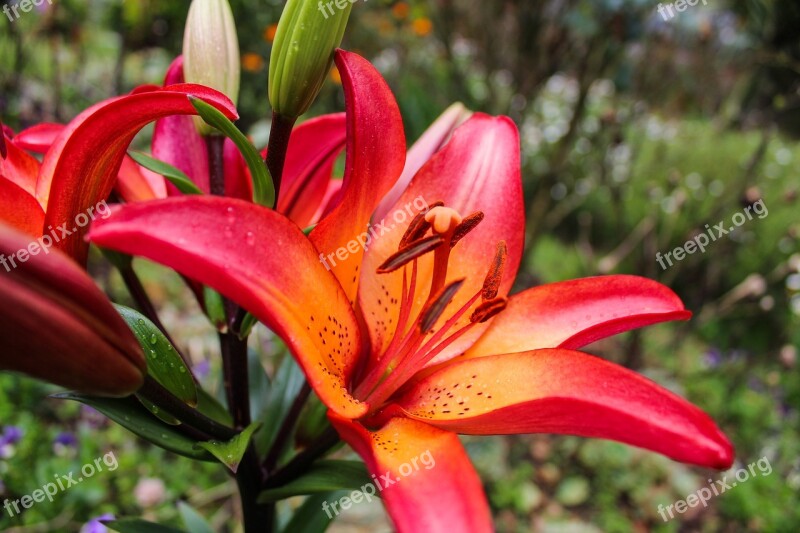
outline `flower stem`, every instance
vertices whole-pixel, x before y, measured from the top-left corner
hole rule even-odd
[[[208,150],[208,155],[210,182],[210,191],[212,195],[219,196],[225,196],[225,182],[224,159],[224,145],[225,137],[218,135],[210,135],[205,137]]]
[[[249,399],[249,382],[247,352],[247,339],[242,340],[233,332],[219,334],[222,353],[224,382],[229,409],[234,421],[234,426],[240,429],[247,427],[251,422]]]
[[[282,177],[290,138],[296,119],[273,112],[273,115],[269,140],[266,161],[267,166],[273,180],[276,195],[275,204],[277,206],[280,193]]]

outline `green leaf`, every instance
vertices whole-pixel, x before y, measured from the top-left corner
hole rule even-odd
[[[184,530],[139,519],[129,518],[110,521],[101,521],[107,528],[120,533],[186,533]]]
[[[274,441],[277,431],[296,397],[300,391],[305,381],[305,377],[302,371],[291,356],[286,356],[281,363],[272,381],[272,387],[265,407],[259,419],[264,423],[264,429],[258,433],[255,440],[256,448],[260,454],[266,454]]]
[[[215,398],[201,387],[198,387],[198,401],[197,410],[209,418],[221,424],[229,427],[233,426],[233,420],[228,410]]]
[[[293,516],[286,526],[282,530],[283,533],[293,533],[297,532],[310,533],[324,533],[336,517],[335,513],[331,512],[329,517],[323,510],[323,504],[326,502],[333,502],[348,494],[345,490],[309,496],[300,507],[296,509]]]
[[[189,96],[190,101],[205,122],[222,132],[226,137],[230,138],[239,149],[247,164],[252,177],[254,190],[253,199],[255,203],[271,208],[275,205],[275,190],[273,181],[264,161],[258,151],[241,131],[232,122],[213,106],[193,96]]]
[[[214,531],[202,515],[196,511],[193,507],[184,502],[178,502],[178,510],[184,525],[189,533],[214,533]]]
[[[146,408],[163,422],[169,425],[176,426],[181,425],[181,421],[167,412],[161,409],[155,404],[140,395],[136,395],[136,397],[142,404]]]
[[[165,177],[168,180],[181,192],[188,195],[201,195],[205,193],[184,173],[175,167],[139,151],[129,150],[128,155],[143,167]]]
[[[253,315],[248,312],[245,315],[240,328],[239,337],[241,340],[245,340],[252,332],[252,330],[258,322],[258,319]]]
[[[261,492],[258,499],[259,503],[267,503],[301,495],[318,494],[341,489],[360,490],[365,486],[373,483],[364,463],[357,461],[346,461],[324,460],[313,464],[308,471],[300,477],[282,486]]]
[[[261,426],[261,422],[255,422],[249,426],[229,441],[225,442],[215,440],[206,442],[197,443],[197,446],[203,448],[209,452],[230,469],[233,473],[237,472],[239,465],[246,451],[253,433],[257,431]]]
[[[197,387],[190,371],[180,356],[163,333],[148,319],[137,311],[123,306],[115,305],[117,310],[136,336],[147,357],[148,373],[165,388],[187,404],[193,407],[197,405]],[[158,411],[153,413],[159,415]]]
[[[212,462],[215,458],[204,450],[196,448],[196,442],[183,434],[173,427],[165,425],[149,413],[134,397],[130,397],[121,399],[92,397],[76,393],[68,392],[54,395],[54,398],[76,401],[92,407],[111,419],[142,438],[160,447],[177,454],[194,459]]]

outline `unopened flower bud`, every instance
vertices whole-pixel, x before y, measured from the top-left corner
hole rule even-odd
[[[237,34],[232,12],[228,0],[193,0],[187,17],[183,45],[183,65],[185,82],[210,87],[223,93],[236,103],[240,86],[240,54]],[[196,123],[201,134],[209,134],[214,130],[197,116]]]
[[[331,68],[335,50],[340,45],[352,7],[352,0],[342,0],[344,6],[340,9],[340,2],[326,4],[317,0],[288,0],[279,22],[271,54],[269,74],[269,97],[274,112],[290,119],[294,119],[305,113],[315,100]]]

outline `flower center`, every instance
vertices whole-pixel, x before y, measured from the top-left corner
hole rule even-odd
[[[377,409],[409,379],[455,341],[479,323],[485,322],[505,309],[508,300],[497,296],[507,257],[507,247],[505,241],[500,241],[481,289],[456,311],[449,315],[440,328],[434,332],[434,327],[444,317],[449,306],[465,282],[464,278],[446,282],[451,253],[455,246],[483,221],[484,215],[481,211],[464,217],[454,209],[435,203],[428,211],[418,214],[411,222],[399,244],[398,251],[387,259],[376,271],[380,275],[403,269],[403,286],[398,323],[393,337],[383,355],[365,377],[355,391],[355,397],[364,400]],[[433,252],[433,270],[425,304],[413,319],[411,315],[418,293],[418,259]],[[456,325],[472,309],[468,324],[457,328]]]

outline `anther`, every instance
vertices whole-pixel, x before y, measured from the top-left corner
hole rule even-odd
[[[466,279],[461,279],[451,283],[442,289],[430,305],[425,309],[421,315],[420,328],[423,334],[429,333],[463,284]]]
[[[482,297],[484,301],[492,300],[497,297],[507,258],[507,246],[505,241],[500,241],[497,246],[497,251],[483,285],[482,292]]]
[[[441,236],[435,235],[411,243],[388,258],[376,271],[379,275],[393,272],[414,260],[436,249],[444,243],[444,239]]]
[[[431,227],[431,224],[425,220],[425,213],[419,213],[414,217],[403,236],[398,247],[401,249],[418,240],[424,237],[424,236]]]
[[[495,298],[495,299],[484,302],[477,307],[470,317],[470,321],[473,323],[484,323],[504,310],[507,306],[508,300],[505,298]]]
[[[464,220],[456,227],[450,242],[450,247],[452,248],[462,239],[482,222],[485,216],[483,212],[478,211],[464,218]]]

